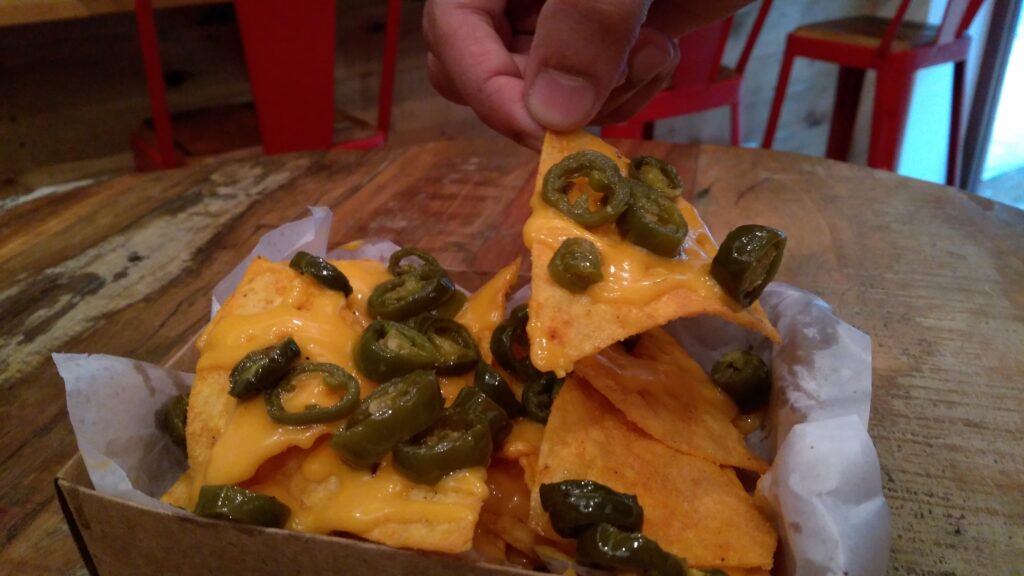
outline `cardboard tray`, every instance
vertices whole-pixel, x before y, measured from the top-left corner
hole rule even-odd
[[[415,574],[419,576],[445,576],[460,575],[481,576],[538,574],[529,571],[476,563],[458,557],[397,549],[365,541],[248,526],[149,509],[99,493],[93,489],[81,455],[77,454],[59,473],[55,481],[56,492],[61,508],[89,574],[106,576],[152,574],[227,575],[344,574],[348,576],[376,576],[396,574]]]

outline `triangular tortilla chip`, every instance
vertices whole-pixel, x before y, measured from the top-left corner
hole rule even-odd
[[[731,415],[723,411],[722,399],[733,404],[710,380],[701,367],[663,330],[657,329],[642,334],[633,355],[620,346],[612,346],[593,356],[582,359],[576,363],[576,372],[623,412],[631,422],[666,445],[683,453],[703,458],[714,463],[763,472],[767,470],[768,464],[749,451],[741,434],[731,423]]]
[[[520,267],[521,259],[517,257],[513,262],[500,270],[485,284],[470,297],[460,312],[456,315],[455,320],[464,325],[474,337],[484,361],[490,363],[492,358],[490,347],[491,335],[496,327],[504,320],[507,297],[517,278]]]
[[[571,370],[575,362],[625,338],[678,318],[702,315],[714,315],[764,335],[776,342],[780,339],[758,303],[745,310],[726,295],[710,276],[710,264],[717,250],[717,244],[692,205],[680,198],[677,203],[690,228],[681,256],[674,260],[657,256],[623,239],[613,224],[587,230],[544,202],[541,196],[543,177],[552,166],[571,153],[588,149],[596,150],[615,160],[625,172],[628,162],[618,151],[598,138],[584,132],[561,134],[548,132],[542,149],[534,195],[531,201],[532,213],[524,228],[524,240],[532,255],[532,273],[528,331],[531,343],[531,360],[538,369],[563,375]],[[573,294],[551,280],[547,267],[554,253],[564,240],[572,237],[583,237],[595,243],[602,253],[604,279],[581,294]]]
[[[647,435],[628,421],[622,413],[578,376],[569,376],[554,403],[541,450],[537,475],[537,485],[571,479],[589,479],[637,496],[645,514],[643,533],[657,541],[663,548],[687,560],[691,565],[714,567],[726,566],[771,568],[778,537],[774,528],[757,509],[732,470],[674,450]],[[550,533],[547,516],[540,506],[536,488],[531,496],[531,526],[545,533]]]

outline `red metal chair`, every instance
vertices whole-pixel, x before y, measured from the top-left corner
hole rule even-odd
[[[288,0],[235,0],[262,147],[266,154],[332,148],[369,149],[386,143],[390,122],[402,0],[388,0],[382,73],[379,92],[376,130],[370,137],[334,144],[335,107],[334,102],[335,26],[336,0],[307,0],[298,5]],[[182,155],[176,148],[170,113],[168,107],[151,0],[135,0],[136,17],[152,113],[152,134],[138,132],[131,137],[136,166],[139,170],[170,168],[182,164]]]
[[[773,0],[763,0],[743,50],[735,68],[723,67],[722,60],[733,18],[728,18],[695,31],[679,39],[681,59],[670,86],[660,92],[640,111],[625,123],[604,125],[601,130],[602,137],[642,139],[652,139],[654,121],[703,111],[729,105],[731,116],[730,140],[733,145],[740,145],[742,132],[741,91],[744,71]]]
[[[943,63],[954,62],[953,96],[947,170],[947,185],[955,185],[957,178],[966,63],[971,41],[966,31],[984,0],[949,0],[942,22],[938,26],[903,20],[911,0],[902,0],[892,20],[873,16],[861,16],[806,25],[795,30],[788,36],[785,54],[763,142],[764,149],[772,146],[793,59],[803,57],[840,64],[832,122],[826,157],[846,161],[849,152],[864,74],[867,69],[876,70],[877,76],[868,160],[869,167],[895,171],[906,124],[914,74],[917,70]]]

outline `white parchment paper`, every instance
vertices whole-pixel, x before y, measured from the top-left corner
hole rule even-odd
[[[765,434],[748,437],[753,448],[773,461],[771,468],[761,479],[756,490],[775,510],[784,553],[775,574],[806,576],[830,575],[881,576],[886,572],[890,540],[889,511],[882,494],[879,462],[867,430],[871,391],[871,338],[838,319],[824,301],[796,287],[774,283],[763,294],[760,302],[782,336],[782,345],[773,347],[765,339],[719,319],[706,317],[673,321],[666,327],[706,370],[723,351],[749,346],[772,364],[774,387],[771,403],[772,420]],[[157,499],[187,467],[184,457],[156,427],[154,414],[167,400],[190,387],[192,376],[130,359],[102,355],[54,354],[53,358],[65,383],[69,415],[92,482],[98,491],[150,507],[170,510]],[[298,250],[325,255],[332,216],[328,209],[313,207],[310,216],[266,233],[252,253],[214,288],[211,314],[234,290],[251,260],[259,255],[276,261],[287,260]],[[371,241],[354,248],[331,251],[330,258],[386,260],[398,247],[386,241]],[[510,302],[524,302],[529,292],[519,291]]]

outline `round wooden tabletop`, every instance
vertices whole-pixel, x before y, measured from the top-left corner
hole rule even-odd
[[[48,356],[52,351],[109,353],[160,363],[182,346],[207,320],[211,289],[270,228],[305,215],[307,205],[329,206],[335,213],[331,245],[362,237],[383,237],[429,249],[469,288],[522,252],[521,225],[527,216],[536,155],[502,141],[455,141],[368,152],[313,153],[204,163],[173,171],[128,176],[69,191],[58,190],[0,201],[0,373],[5,399],[0,405],[0,529],[0,564],[17,573],[73,573],[82,567],[54,497],[52,477],[76,450],[59,378]],[[1024,212],[949,188],[831,161],[766,151],[650,142],[621,142],[623,152],[666,157],[681,170],[688,194],[718,239],[737,224],[754,221],[784,229],[790,238],[780,279],[820,294],[841,316],[873,338],[874,384],[870,430],[881,460],[885,494],[893,513],[893,541],[891,574],[971,574],[980,566],[1005,574],[1024,566],[1024,243]]]

